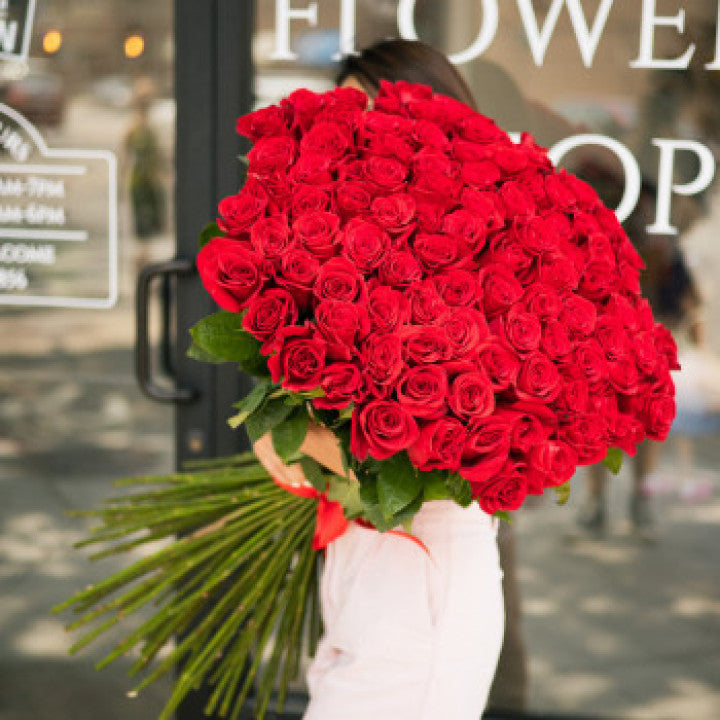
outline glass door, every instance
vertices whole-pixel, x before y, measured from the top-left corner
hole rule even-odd
[[[71,545],[85,533],[86,523],[65,513],[96,506],[113,491],[112,480],[137,473],[167,472],[173,468],[173,420],[171,407],[150,402],[140,391],[134,378],[135,278],[141,266],[174,255],[175,113],[173,11],[171,0],[148,3],[126,0],[49,0],[16,2],[0,2],[0,362],[0,493],[0,715],[9,718],[93,718],[100,712],[109,718],[155,718],[162,705],[167,687],[152,688],[142,698],[127,699],[126,663],[98,674],[93,668],[103,646],[72,659],[66,652],[73,639],[63,628],[67,617],[52,617],[50,607],[80,588],[101,578],[127,560],[92,564]],[[160,314],[153,309],[151,318],[153,342],[159,341]]]

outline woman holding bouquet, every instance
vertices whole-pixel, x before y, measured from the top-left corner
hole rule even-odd
[[[416,541],[400,534],[382,533],[355,523],[327,547],[321,593],[325,633],[308,674],[310,701],[304,720],[478,720],[485,706],[502,644],[504,618],[500,567],[496,541],[497,521],[474,504],[464,509],[449,499],[425,503],[413,520],[411,531]],[[456,69],[442,54],[421,42],[394,40],[381,42],[344,61],[337,84],[361,89],[372,99],[380,88],[380,80],[409,82],[430,86],[435,92],[450,96],[474,108],[472,95]],[[344,472],[336,436],[320,426],[311,426],[301,450],[335,472]],[[304,481],[299,466],[286,466],[275,453],[269,434],[254,444],[256,454],[273,476],[291,485]]]

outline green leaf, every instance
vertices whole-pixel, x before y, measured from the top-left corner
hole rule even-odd
[[[271,430],[286,419],[293,409],[285,404],[281,398],[267,401],[251,415],[245,420],[245,428],[252,443],[256,442],[261,437]]]
[[[405,527],[411,524],[414,517],[422,505],[423,501],[423,495],[421,493],[408,505],[397,513],[390,520],[390,527],[393,528],[401,525]]]
[[[288,461],[294,454],[298,452],[306,437],[308,426],[308,416],[304,407],[295,409],[284,421],[276,425],[272,430],[272,439],[274,448],[277,453],[283,460]]]
[[[363,503],[360,497],[360,483],[338,475],[331,475],[327,491],[327,499],[332,502],[338,502],[343,506],[345,517],[351,519],[358,517],[362,514],[364,507]]]
[[[234,404],[234,407],[240,411],[237,414],[228,419],[228,424],[235,429],[240,425],[260,406],[267,396],[269,391],[274,386],[267,380],[259,381],[246,397]]]
[[[201,347],[193,340],[186,354],[188,357],[201,362],[220,364],[226,361],[217,357]]]
[[[386,519],[390,519],[407,506],[422,493],[423,484],[419,474],[408,458],[407,454],[403,452],[390,457],[382,463],[378,477],[377,490],[380,510]]]
[[[606,456],[601,462],[614,474],[618,474],[621,468],[623,456],[620,448],[612,447],[607,450]]]
[[[447,472],[437,471],[421,472],[420,475],[423,482],[423,500],[426,502],[437,500],[445,500],[451,498],[447,483]]]
[[[339,410],[339,415],[338,420],[347,420],[351,418],[355,407],[355,403],[350,403],[349,405]]]
[[[327,477],[323,474],[321,465],[313,458],[309,456],[303,456],[299,461],[305,476],[315,489],[320,493],[325,492],[327,484]]]
[[[501,510],[494,513],[494,517],[495,517],[504,522],[511,524],[514,522],[514,517],[510,512]]]
[[[571,492],[571,488],[570,481],[566,481],[566,482],[560,485],[553,488],[557,496],[557,505],[564,505],[568,502]]]
[[[255,375],[268,375],[266,360],[260,354],[260,343],[242,328],[242,316],[238,313],[221,311],[201,319],[190,331],[195,349],[191,348],[192,357],[215,362],[237,362],[245,372]]]
[[[217,237],[222,237],[224,234],[216,221],[207,224],[202,230],[198,240],[200,248],[204,247],[208,242]]]
[[[446,485],[451,498],[457,503],[463,507],[468,507],[472,501],[472,495],[470,486],[468,481],[457,473],[453,473],[446,479]]]

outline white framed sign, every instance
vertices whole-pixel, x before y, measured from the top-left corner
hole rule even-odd
[[[0,0],[0,59],[27,61],[34,17],[36,0]]]
[[[117,203],[117,164],[115,155],[107,150],[49,149],[37,129],[14,109],[0,103],[0,305],[90,308],[104,309],[112,307],[118,299]]]

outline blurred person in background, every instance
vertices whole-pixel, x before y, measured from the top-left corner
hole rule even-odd
[[[123,147],[123,160],[129,171],[128,185],[135,236],[138,244],[136,259],[136,270],[142,268],[149,260],[149,243],[165,228],[165,195],[162,183],[161,170],[161,153],[157,134],[149,122],[149,111],[155,96],[155,88],[151,78],[141,77],[135,83],[132,100],[134,115],[131,125],[124,138]]]

